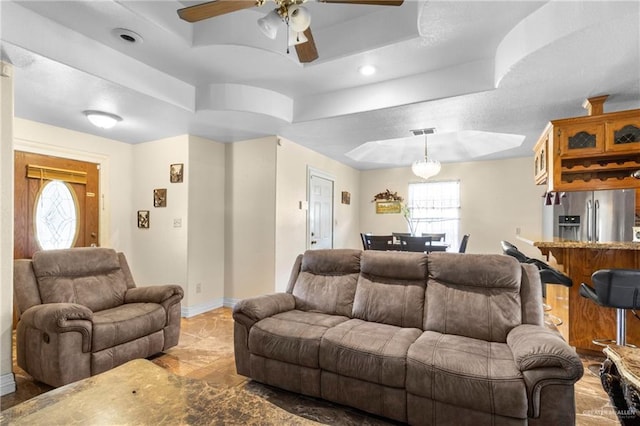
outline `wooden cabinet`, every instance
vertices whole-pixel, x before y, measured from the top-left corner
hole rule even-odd
[[[640,168],[640,109],[608,113],[601,113],[602,106],[596,110],[600,114],[573,118],[553,120],[546,127],[534,148],[534,179],[536,184],[548,184],[548,191],[572,191],[606,189],[640,188],[640,180],[630,177],[632,173]],[[603,103],[606,97],[595,98]]]
[[[584,123],[568,125],[561,125],[555,126],[558,139],[560,154],[562,158],[572,158],[590,156],[603,153],[605,149],[605,122],[595,122],[593,123]]]
[[[547,183],[549,166],[548,159],[549,133],[550,129],[548,125],[546,132],[539,140],[534,148],[535,157],[534,162],[534,180],[537,185]]]
[[[606,143],[605,150],[608,152],[629,152],[631,151],[640,152],[640,112],[634,116],[627,117],[616,120],[611,120],[606,122]]]

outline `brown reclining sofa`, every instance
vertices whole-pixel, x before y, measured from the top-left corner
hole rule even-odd
[[[470,425],[489,424],[512,425],[569,425],[575,423],[574,383],[582,376],[583,367],[579,358],[558,333],[543,326],[541,285],[537,269],[504,255],[443,253],[430,254],[337,249],[308,251],[297,259],[286,291],[243,300],[236,304],[233,311],[235,356],[237,372],[260,382],[295,392],[351,406],[372,413],[415,425]]]

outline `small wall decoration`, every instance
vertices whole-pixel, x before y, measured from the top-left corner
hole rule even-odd
[[[396,214],[401,213],[402,209],[401,202],[397,201],[376,201],[376,214]]]
[[[149,214],[150,214],[148,210],[139,210],[137,213],[137,224],[138,228],[149,228]]]
[[[167,191],[166,187],[161,189],[154,189],[153,197],[154,199],[154,207],[166,207],[167,197]]]
[[[384,192],[382,192],[375,195],[372,201],[376,203],[376,214],[397,214],[402,213],[402,206],[403,198],[396,193],[398,192],[392,192],[388,189]]]
[[[341,196],[341,200],[342,204],[350,205],[350,193],[346,191],[342,191]]]
[[[183,181],[183,171],[184,167],[182,163],[178,163],[174,164],[170,164],[170,182],[173,183],[182,183]]]

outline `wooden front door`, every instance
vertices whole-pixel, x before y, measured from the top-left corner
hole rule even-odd
[[[99,164],[17,151],[14,157],[15,172],[14,219],[14,259],[31,258],[34,252],[48,247],[53,248],[59,243],[62,249],[65,245],[74,247],[97,246],[99,241]],[[37,218],[39,211],[40,222]]]

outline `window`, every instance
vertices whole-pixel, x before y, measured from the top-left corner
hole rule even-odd
[[[415,227],[415,234],[420,235],[424,233],[446,233],[445,239],[452,247],[459,243],[460,197],[460,185],[459,180],[453,181],[439,181],[415,183],[410,183],[408,193],[408,206],[410,219]]]
[[[46,182],[37,198],[35,210],[35,214],[36,218],[35,223],[36,238],[39,245],[43,250],[66,248],[72,247],[77,236],[78,223],[77,218],[77,208],[75,199],[69,187],[63,182],[56,180]]]

